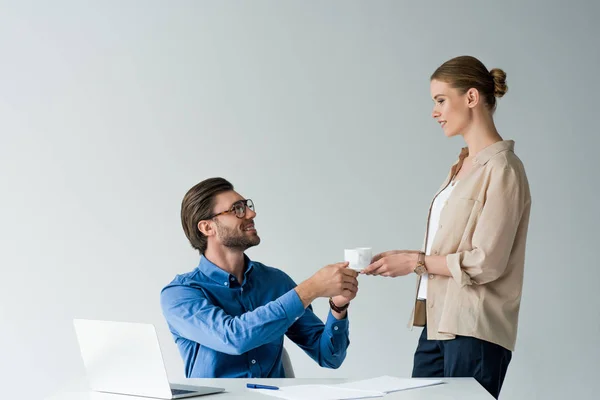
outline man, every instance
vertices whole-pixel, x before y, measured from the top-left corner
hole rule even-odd
[[[198,267],[191,272],[176,276],[161,292],[161,308],[184,361],[186,378],[285,377],[281,360],[284,334],[298,345],[322,367],[337,368],[342,364],[349,344],[347,310],[349,303],[356,295],[358,289],[357,272],[347,268],[347,263],[330,264],[297,286],[285,272],[250,260],[244,253],[247,249],[260,243],[254,221],[256,214],[253,202],[234,191],[233,185],[223,178],[211,178],[197,184],[188,191],[182,202],[181,215],[183,228],[190,243],[201,255]],[[311,302],[319,297],[329,297],[331,309],[325,324],[313,313]]]

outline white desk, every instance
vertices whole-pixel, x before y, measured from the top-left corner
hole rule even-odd
[[[212,395],[188,398],[192,400],[225,400],[238,399],[275,400],[276,398],[257,393],[251,389],[245,388],[248,382],[279,386],[284,386],[304,384],[322,384],[343,383],[350,379],[301,379],[190,379],[176,383],[188,385],[209,386],[226,388],[226,392]],[[489,400],[493,398],[474,378],[438,378],[446,382],[445,384],[398,392],[388,394],[380,399],[389,400],[397,400],[401,399],[408,400],[446,400],[450,399],[473,400]],[[68,392],[62,393],[47,398],[44,400],[139,400],[148,398],[89,392],[83,386]]]
[[[224,379],[188,379],[177,383],[201,386],[213,386],[225,388],[225,392],[212,395],[196,397],[189,397],[190,400],[222,400],[241,399],[274,400],[274,397],[266,396],[245,387],[247,382],[278,386],[284,386],[308,384],[320,384],[343,383],[351,379]],[[474,378],[441,378],[446,384],[392,393],[380,398],[386,400],[397,400],[401,399],[408,400],[442,400],[454,399],[469,400],[489,400],[493,398]],[[69,391],[45,398],[45,400],[139,400],[143,399],[149,400],[145,397],[138,397],[89,392],[86,386],[80,386]]]

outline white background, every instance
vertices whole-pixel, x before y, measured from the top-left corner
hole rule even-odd
[[[239,192],[255,201],[261,245],[247,252],[251,258],[284,270],[299,283],[324,265],[342,260],[344,248],[370,246],[377,252],[392,249],[418,249],[422,243],[429,202],[464,143],[458,138],[448,140],[430,116],[429,76],[444,60],[467,53],[507,72],[508,94],[500,100],[495,119],[503,138],[516,140],[516,151],[527,168],[533,199],[518,342],[502,394],[507,399],[591,398],[598,368],[600,323],[598,284],[598,80],[598,2],[470,2],[334,1],[328,2],[226,1],[55,1],[51,2],[3,1],[0,8],[0,322],[0,377],[4,399],[28,389],[32,399],[56,392],[84,375],[71,320],[75,317],[156,323],[171,379],[183,377],[182,363],[160,311],[159,292],[175,275],[195,268],[199,256],[188,244],[179,223],[180,201],[188,188],[207,177],[222,176],[233,182]],[[414,277],[391,279],[361,276],[359,297],[350,305],[351,343],[346,361],[339,370],[322,370],[293,344],[286,342],[298,377],[362,377],[383,375],[410,376],[419,330],[406,330],[414,291]],[[317,314],[325,318],[328,304],[323,298],[314,303]]]

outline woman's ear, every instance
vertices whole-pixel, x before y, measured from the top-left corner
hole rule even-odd
[[[474,88],[472,88],[467,91],[466,95],[467,105],[469,108],[473,108],[479,103],[480,99],[479,91]]]

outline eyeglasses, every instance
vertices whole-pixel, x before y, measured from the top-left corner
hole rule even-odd
[[[246,209],[251,209],[249,210],[255,211],[254,202],[250,199],[246,199],[244,200],[240,200],[234,203],[229,210],[224,211],[216,214],[206,219],[212,219],[220,215],[231,213],[234,213],[237,218],[244,218],[246,213]]]

